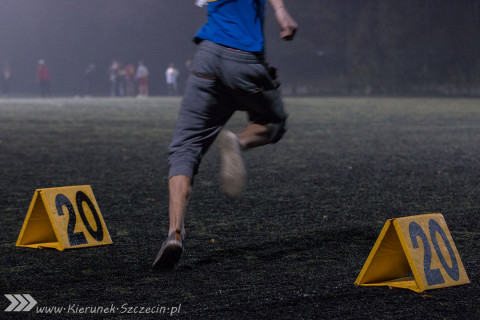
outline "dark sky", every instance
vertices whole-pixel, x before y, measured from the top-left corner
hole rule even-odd
[[[180,70],[183,82],[186,76],[185,61],[191,58],[195,51],[195,46],[191,40],[196,31],[206,20],[206,9],[196,7],[193,0],[0,0],[0,60],[9,60],[14,76],[13,91],[19,93],[37,93],[35,78],[35,70],[38,59],[44,59],[51,70],[53,94],[68,95],[81,94],[83,89],[83,72],[90,61],[97,65],[97,94],[108,94],[108,82],[107,71],[112,59],[118,59],[124,63],[136,63],[140,59],[144,60],[151,73],[151,93],[156,94],[164,93],[164,72],[169,62],[173,62]],[[268,29],[277,32],[274,19],[270,19]]]
[[[285,43],[279,39],[277,25],[270,7],[267,11],[265,34],[268,60],[279,68],[285,92],[304,86],[313,92],[357,93],[364,87],[372,87],[380,93],[399,93],[400,88],[406,92],[412,88],[458,84],[470,86],[480,84],[480,0],[283,0],[299,25],[299,31],[293,43]],[[97,95],[109,95],[108,68],[114,58],[124,63],[135,63],[143,59],[150,72],[150,92],[155,95],[166,93],[164,72],[169,63],[173,62],[181,72],[180,84],[184,83],[188,73],[184,62],[194,56],[195,46],[191,40],[194,34],[206,22],[206,8],[199,8],[194,5],[195,0],[0,0],[0,61],[9,60],[14,78],[12,89],[14,95],[38,94],[35,73],[37,61],[43,58],[51,69],[53,94],[71,96],[83,93],[84,70],[91,61],[97,65]]]

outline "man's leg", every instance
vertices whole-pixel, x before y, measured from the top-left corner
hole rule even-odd
[[[273,130],[271,125],[264,125],[252,123],[247,126],[243,131],[238,134],[234,134],[233,132],[226,130],[222,132],[219,138],[219,145],[221,152],[221,167],[220,174],[221,184],[224,191],[229,197],[234,198],[239,197],[245,186],[245,168],[241,154],[241,151],[265,145],[271,142],[271,135]]]
[[[191,178],[187,176],[183,175],[178,175],[170,178],[169,183],[169,211],[170,225],[168,235],[179,230],[183,236],[185,235],[184,220],[185,215],[192,189]]]
[[[271,139],[272,127],[271,125],[263,125],[252,123],[247,126],[243,131],[237,134],[239,142],[243,149],[245,150],[265,145],[269,143]]]
[[[178,175],[170,178],[169,183],[169,211],[170,225],[167,239],[163,242],[162,246],[152,266],[153,269],[168,271],[174,270],[178,263],[183,252],[183,239],[185,234],[184,225],[184,219],[191,192],[191,178],[184,175]]]

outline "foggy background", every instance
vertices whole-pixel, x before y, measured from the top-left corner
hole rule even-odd
[[[277,26],[272,11],[268,9],[266,25],[267,55],[270,62],[279,68],[285,95],[447,95],[480,96],[480,0],[285,0],[287,7],[299,25],[298,37],[291,43],[284,43],[279,39]],[[195,7],[194,0],[0,0],[0,62],[8,61],[13,73],[11,88],[12,96],[39,95],[39,89],[35,79],[37,60],[44,59],[51,72],[53,94],[57,96],[83,95],[84,86],[84,71],[89,63],[96,63],[95,96],[109,96],[108,68],[114,58],[125,64],[144,61],[150,72],[149,83],[151,95],[166,94],[165,70],[172,61],[180,71],[179,85],[182,90],[188,73],[185,62],[193,57],[195,50],[192,37],[206,20],[206,8]]]

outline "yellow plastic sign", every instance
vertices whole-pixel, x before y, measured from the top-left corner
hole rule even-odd
[[[16,245],[21,247],[42,248],[54,248],[59,250],[113,244],[90,185],[76,186],[56,188],[37,189],[34,195],[18,239]]]
[[[360,286],[388,286],[392,288],[404,288],[419,292],[427,290],[470,283],[454,242],[442,214],[437,213],[398,218],[387,220],[355,283]]]

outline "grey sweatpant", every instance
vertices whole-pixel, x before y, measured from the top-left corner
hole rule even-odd
[[[202,41],[199,45],[194,60],[171,143],[169,147],[169,155],[168,162],[170,167],[169,178],[178,175],[185,175],[192,178],[197,174],[201,159],[231,116],[238,110],[247,111],[250,122],[264,125],[272,124],[274,129],[270,139],[271,144],[277,142],[284,134],[287,115],[284,109],[280,94],[279,83],[276,78],[275,69],[270,67],[265,63],[263,55],[247,52],[226,47],[207,41]]]

